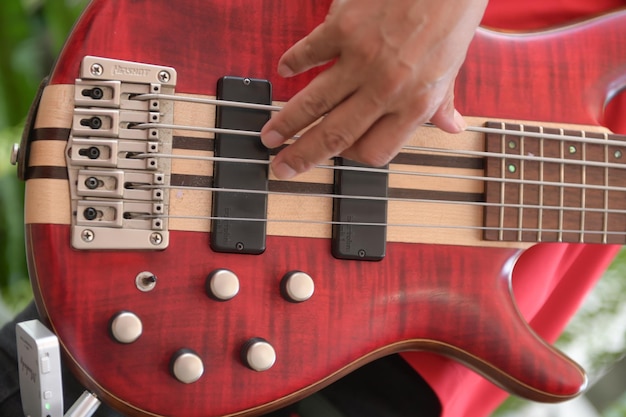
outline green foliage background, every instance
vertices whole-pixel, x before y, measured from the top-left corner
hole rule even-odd
[[[87,0],[0,0],[0,7],[0,323],[7,320],[32,297],[26,270],[23,231],[23,184],[17,180],[14,167],[9,164],[12,143],[19,142],[24,121],[40,81],[49,71],[64,42],[74,22],[87,3]]]

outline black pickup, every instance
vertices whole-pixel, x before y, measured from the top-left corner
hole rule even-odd
[[[267,210],[268,164],[233,162],[214,162],[214,188],[262,191],[260,193],[232,192],[216,190],[213,194],[211,245],[213,250],[221,252],[259,254],[265,251]],[[231,77],[222,77],[218,83],[217,98],[223,100],[270,105],[272,100],[271,84],[266,80]],[[246,159],[258,161],[269,161],[269,151],[261,142],[259,137],[233,134],[215,134],[215,157]],[[258,132],[270,118],[270,112],[266,110],[253,109],[225,106],[218,106],[216,113],[216,127],[220,128]]]
[[[332,255],[340,259],[379,260],[384,259],[386,248],[387,199],[388,183],[388,174],[384,172],[376,172],[364,170],[348,170],[336,169],[335,174],[335,196],[333,210]],[[341,158],[336,158],[336,165],[339,166],[364,168],[366,166]],[[379,199],[340,198],[341,196],[381,197]]]

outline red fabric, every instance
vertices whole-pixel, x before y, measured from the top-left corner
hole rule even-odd
[[[610,263],[618,250],[619,246],[553,244],[539,244],[524,252],[515,267],[513,274],[514,295],[521,312],[536,332],[550,343],[557,338],[588,292]],[[440,398],[443,408],[442,417],[487,417],[506,397],[506,393],[475,373],[451,360],[432,354],[416,352],[402,354],[406,360],[424,377]],[[527,0],[523,1],[501,0],[491,0],[483,21],[484,26],[513,30],[523,30],[538,29],[582,19],[617,8],[626,6],[626,0]],[[626,92],[614,102],[605,123],[615,132],[626,133],[626,123],[616,116],[626,108]]]
[[[526,0],[522,1],[504,0],[491,0],[484,16],[482,24],[489,27],[513,30],[526,30],[539,29],[557,25],[566,24],[579,20],[588,18],[626,5],[625,0]]]

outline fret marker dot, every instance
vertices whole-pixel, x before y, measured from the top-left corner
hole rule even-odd
[[[569,146],[569,153],[572,154],[576,154],[577,150],[575,146]]]
[[[511,173],[515,173],[516,171],[516,166],[514,164],[510,164],[509,166],[508,164],[508,171]]]
[[[508,143],[508,147],[511,149],[515,149],[516,148],[516,144],[515,141],[509,141]]]
[[[616,150],[614,153],[614,157],[617,159],[620,159],[622,156],[622,152],[620,150]]]

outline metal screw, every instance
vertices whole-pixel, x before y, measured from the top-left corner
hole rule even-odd
[[[93,231],[89,229],[86,229],[82,231],[81,237],[84,242],[89,243],[93,241],[95,237],[95,235]]]
[[[98,77],[102,75],[104,71],[103,66],[97,63],[94,63],[90,68],[90,73],[94,76],[98,76]]]
[[[161,244],[163,242],[163,238],[161,234],[154,232],[156,233],[152,233],[150,237],[150,241],[153,245],[157,246]]]
[[[251,84],[251,80],[249,78],[245,78],[243,81],[243,83],[245,86],[249,86]]]
[[[170,73],[168,71],[162,70],[164,71],[160,71],[158,75],[158,80],[163,83],[166,83],[170,81],[171,77]]]
[[[366,255],[366,251],[364,249],[360,249],[358,252],[358,256],[361,258],[364,258]]]

